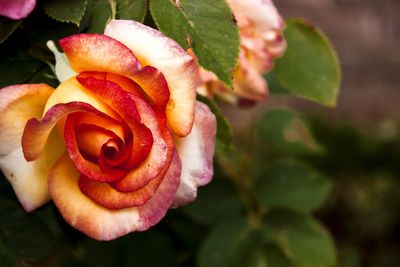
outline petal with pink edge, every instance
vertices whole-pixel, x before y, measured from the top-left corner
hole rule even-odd
[[[116,40],[107,36],[100,34],[77,34],[62,39],[58,42],[62,48],[72,67],[76,72],[91,71],[109,72],[123,75],[132,74],[136,71],[140,70],[140,63],[130,49]]]
[[[45,104],[50,95],[54,92],[53,88],[44,84],[25,84],[21,85],[13,85],[0,89],[0,156],[14,151],[21,146],[21,138],[26,122],[33,117],[41,117],[44,109]]]
[[[182,174],[180,183],[173,206],[178,206],[187,204],[193,201],[197,195],[197,187],[207,184],[211,181],[213,174],[213,158],[215,145],[216,129],[216,119],[214,115],[205,104],[196,101],[196,113],[192,132],[187,136],[182,138],[178,137],[174,138],[177,150],[182,161]]]
[[[31,211],[39,207],[49,201],[50,197],[49,195],[47,182],[48,174],[51,168],[56,161],[65,150],[63,142],[54,130],[50,135],[41,157],[34,161],[28,163],[24,158],[21,147],[10,153],[4,156],[0,156],[0,167],[8,181],[10,182],[20,202],[26,211]]]
[[[125,20],[112,20],[106,27],[104,34],[109,36],[119,41],[124,44],[133,51],[140,62],[142,66],[150,65],[162,72],[168,84],[170,92],[170,98],[166,110],[169,127],[179,136],[185,136],[189,134],[193,123],[196,92],[198,81],[198,74],[196,65],[194,59],[174,41],[161,33],[151,28],[137,22]]]
[[[54,166],[49,175],[49,189],[51,197],[66,221],[74,227],[91,237],[98,240],[111,240],[131,232],[138,231],[144,231],[158,222],[164,217],[174,198],[177,187],[179,183],[180,167],[179,157],[176,155],[172,164],[153,198],[140,207],[128,208],[117,210],[111,210],[98,205],[80,191],[78,183],[79,174],[66,154],[63,155]]]

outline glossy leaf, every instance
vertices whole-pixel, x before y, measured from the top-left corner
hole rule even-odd
[[[166,0],[150,0],[150,7],[151,13],[159,29],[168,36],[174,39],[185,49],[192,48],[198,59],[199,64],[208,70],[214,72],[221,81],[230,86],[232,85],[232,77],[231,72],[236,67],[239,50],[239,34],[229,7],[227,3],[223,0],[205,0],[201,1],[195,0],[170,1]]]
[[[336,104],[340,83],[340,68],[338,59],[335,51],[330,42],[323,32],[304,20],[294,20],[287,20],[287,26],[284,34],[288,47],[283,57],[277,60],[275,68],[267,77],[270,82],[272,93],[281,93],[286,91],[293,95],[303,97],[307,99],[315,101],[328,106],[335,106]]]
[[[63,22],[68,22],[73,23],[79,26],[82,19],[84,15],[87,5],[87,0],[67,0],[69,1],[61,0],[48,0],[43,5],[45,12],[52,18],[58,21]]]

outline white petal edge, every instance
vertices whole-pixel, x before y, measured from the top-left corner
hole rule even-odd
[[[49,172],[55,162],[65,150],[64,144],[55,131],[53,131],[48,140],[45,148],[40,158],[31,162],[27,162],[24,157],[21,147],[10,153],[0,157],[0,167],[8,181],[10,182],[21,204],[26,211],[31,211],[41,206],[49,201],[50,199],[47,182]]]
[[[180,184],[178,188],[173,206],[174,207],[185,205],[193,201],[197,195],[197,187],[205,185],[211,181],[213,174],[213,160],[215,145],[217,125],[215,116],[206,105],[197,101],[196,104],[196,110],[194,123],[191,133],[185,137],[180,137],[174,136],[174,139],[178,153],[182,161],[182,171]]]

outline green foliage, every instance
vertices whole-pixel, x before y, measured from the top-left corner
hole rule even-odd
[[[251,260],[250,253],[260,244],[259,235],[254,234],[254,233],[250,226],[246,221],[239,217],[237,218],[222,222],[214,228],[205,241],[199,252],[198,261],[199,267],[233,267],[246,266],[246,261]]]
[[[276,65],[273,71],[267,75],[271,88],[271,92],[282,93],[289,93],[293,95],[306,98],[328,106],[335,106],[340,84],[340,69],[338,60],[336,54],[327,37],[318,29],[309,23],[302,20],[288,20],[286,29],[284,35],[288,45],[287,51],[285,52],[284,56],[276,61]]]
[[[197,222],[204,224],[213,224],[229,218],[236,218],[243,214],[244,208],[240,200],[237,196],[237,192],[233,185],[229,182],[228,178],[223,175],[217,165],[215,164],[215,178],[210,184],[203,188],[199,189],[196,201],[182,208],[185,213],[186,213]]]
[[[195,0],[183,0],[178,2],[170,0],[150,0],[150,7],[151,13],[160,30],[168,36],[174,39],[185,49],[192,48],[198,59],[199,64],[206,69],[215,73],[220,80],[230,86],[232,85],[232,79],[231,72],[236,67],[239,50],[239,34],[229,7],[224,0],[205,0],[201,1]]]
[[[0,20],[0,44],[4,42],[18,27],[21,24],[22,20],[17,20],[17,21],[9,19],[5,17],[1,17]]]
[[[216,116],[217,124],[217,135],[216,148],[217,152],[224,152],[228,151],[233,148],[232,146],[232,142],[233,134],[231,126],[229,122],[226,118],[222,113],[221,111],[214,101],[208,98],[201,95],[197,94],[197,100],[198,100],[206,104],[207,104],[211,111]]]
[[[87,32],[92,33],[103,33],[107,22],[111,20],[113,15],[112,10],[112,6],[110,5],[108,0],[89,0],[88,3],[87,9],[84,20],[87,22]]]
[[[144,19],[146,14],[146,0],[117,0],[117,18],[120,19],[129,19],[141,22],[143,22]]]
[[[312,267],[333,266],[336,262],[336,255],[334,242],[326,229],[314,219],[308,215],[281,210],[277,210],[269,213],[264,220],[263,224],[265,236],[269,239],[274,240],[296,265],[307,267]]]
[[[297,113],[293,111],[281,109],[272,109],[265,113],[260,120],[258,124],[258,130],[260,138],[279,152],[285,155],[297,155],[308,154],[321,151],[321,148],[315,140],[312,135],[305,120]]]
[[[39,259],[51,253],[51,237],[45,225],[39,220],[33,216],[30,216],[14,202],[10,200],[2,199],[0,201],[0,255],[6,255],[5,259],[11,262],[17,260],[34,260]]]
[[[66,1],[62,0],[47,0],[43,6],[46,13],[52,18],[58,21],[63,22],[68,22],[73,23],[79,26],[82,19],[85,13],[86,8],[87,4],[87,0],[70,0]]]
[[[266,209],[277,208],[286,208],[305,213],[312,211],[321,206],[330,191],[331,185],[328,179],[315,172],[312,168],[298,161],[290,160],[282,160],[270,165],[267,169],[262,172],[256,181],[255,188],[259,201]]]

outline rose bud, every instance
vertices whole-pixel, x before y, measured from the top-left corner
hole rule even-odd
[[[0,15],[3,16],[7,17],[11,19],[18,20],[26,17],[32,12],[35,7],[36,3],[36,0],[0,0]]]

